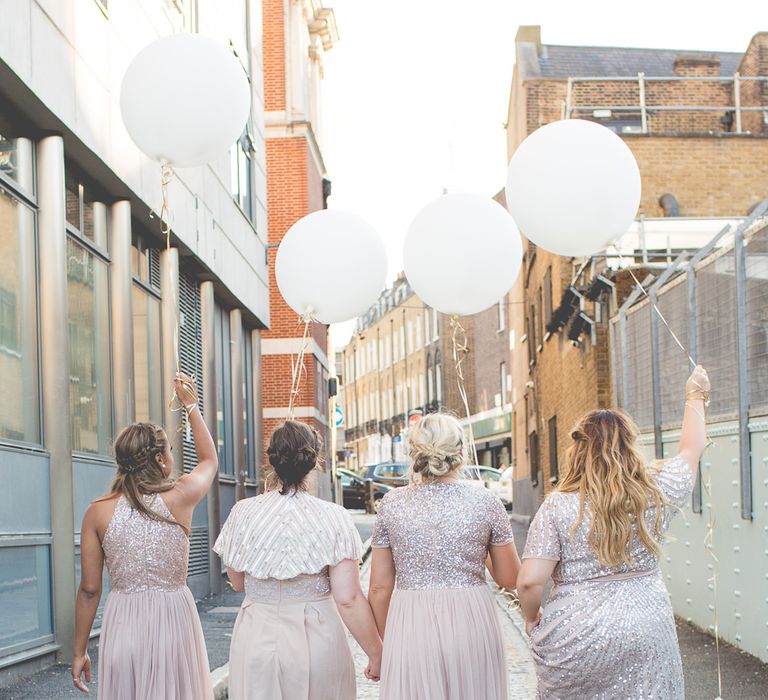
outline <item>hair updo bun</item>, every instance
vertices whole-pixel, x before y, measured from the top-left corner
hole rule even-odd
[[[283,425],[279,426],[272,434],[267,452],[270,463],[281,485],[280,493],[284,495],[289,491],[303,489],[306,477],[317,465],[320,458],[322,443],[319,433],[309,425],[296,421],[286,421]]]
[[[411,468],[413,475],[417,475],[421,480],[431,481],[448,475],[465,465],[465,445],[463,429],[455,417],[445,414],[437,413],[428,415],[419,420],[414,427],[410,429],[408,436],[409,455],[412,463]]]

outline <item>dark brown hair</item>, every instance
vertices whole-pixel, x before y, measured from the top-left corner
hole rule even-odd
[[[154,423],[138,422],[125,427],[118,435],[114,443],[114,448],[117,471],[108,496],[123,495],[134,510],[151,519],[178,525],[188,534],[187,528],[177,522],[151,510],[144,502],[143,495],[162,493],[173,488],[175,480],[165,476],[163,469],[157,458],[165,454],[167,446],[167,438],[162,428]]]
[[[267,452],[270,462],[281,485],[280,493],[284,495],[290,491],[305,490],[305,478],[319,462],[322,443],[319,433],[309,425],[296,421],[289,420],[275,429],[271,436]]]

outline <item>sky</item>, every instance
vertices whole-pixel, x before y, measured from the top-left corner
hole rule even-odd
[[[503,187],[506,177],[505,123],[514,59],[514,38],[519,25],[540,24],[543,44],[643,47],[743,52],[756,31],[768,29],[765,0],[743,0],[730,9],[711,0],[637,0],[631,3],[599,0],[540,0],[523,3],[516,0],[324,0],[324,5],[333,7],[341,38],[324,57],[322,120],[322,149],[333,192],[328,206],[355,212],[367,219],[382,235],[388,252],[388,283],[402,268],[402,243],[410,221],[423,206],[446,190],[474,192],[491,196]],[[354,323],[345,323],[332,328],[332,341],[337,348],[347,342]]]

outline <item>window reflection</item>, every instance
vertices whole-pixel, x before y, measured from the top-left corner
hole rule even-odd
[[[70,394],[73,434],[73,451],[108,455],[112,434],[111,393],[111,379],[109,345],[109,318],[108,273],[107,265],[73,240],[67,239],[67,273],[70,364]]]
[[[35,443],[40,443],[37,329],[37,294],[35,252],[35,216],[32,210],[0,189],[0,249],[3,255],[3,263],[0,267],[0,385],[3,389],[3,400],[0,404],[0,438]]]
[[[160,300],[134,283],[133,292],[133,326],[135,393],[135,412],[137,421],[149,421],[162,424],[162,398]]]

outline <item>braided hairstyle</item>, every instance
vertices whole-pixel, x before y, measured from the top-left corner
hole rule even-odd
[[[172,489],[176,480],[166,477],[158,457],[165,454],[167,447],[167,438],[162,428],[154,423],[138,422],[127,426],[118,435],[114,443],[114,448],[117,471],[107,498],[116,495],[123,495],[133,509],[148,518],[178,525],[188,533],[187,528],[175,521],[153,511],[144,502],[143,495],[161,493]]]
[[[301,422],[289,420],[274,430],[271,436],[267,453],[276,478],[280,485],[280,493],[284,495],[291,491],[306,490],[306,477],[318,464],[321,458],[322,441],[318,432],[310,426]]]

